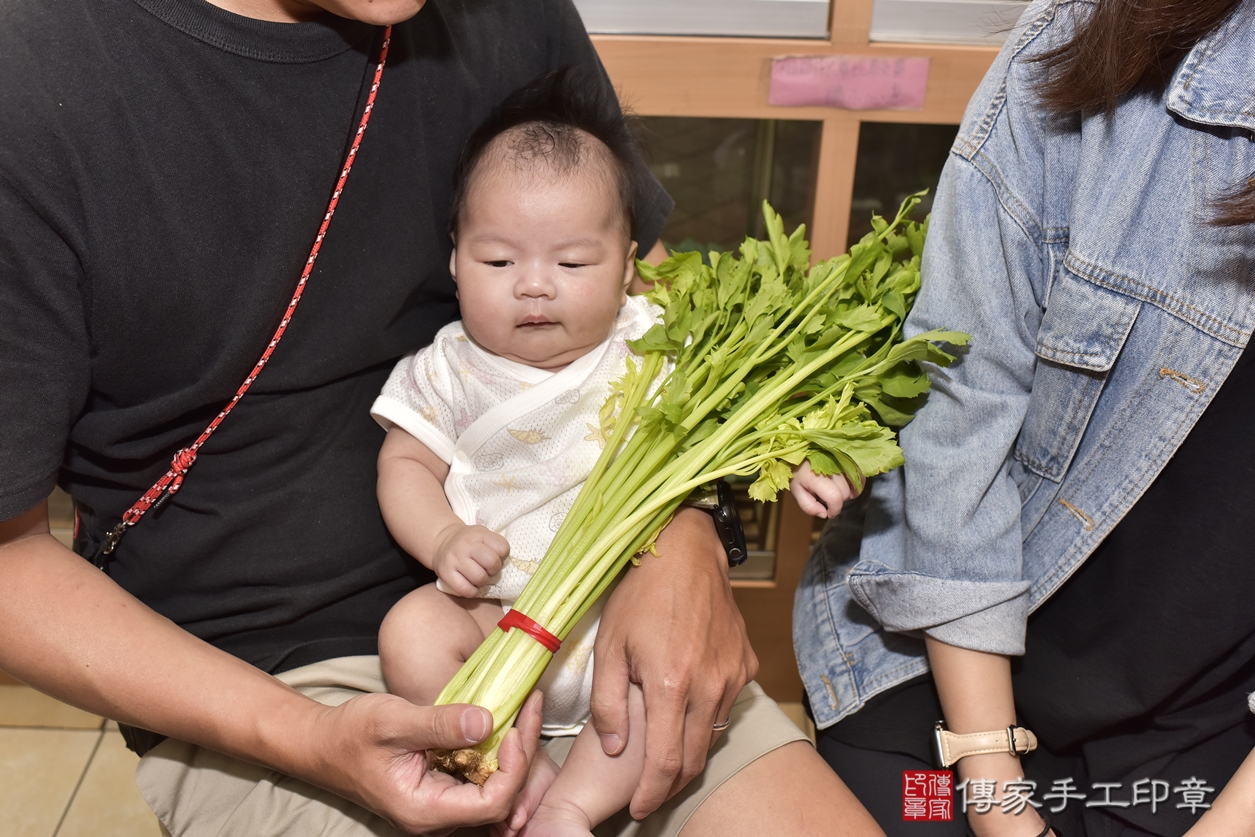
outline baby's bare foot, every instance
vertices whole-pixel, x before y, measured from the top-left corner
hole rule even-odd
[[[516,837],[539,808],[544,797],[558,775],[559,767],[541,747],[533,761],[527,781],[517,797],[506,822],[495,824],[492,830],[493,837]]]
[[[520,837],[592,837],[591,824],[587,816],[575,806],[562,803],[554,804],[546,800],[539,807],[528,821],[520,834]]]

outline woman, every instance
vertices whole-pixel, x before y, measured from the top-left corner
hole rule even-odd
[[[966,824],[980,837],[1047,834],[1082,834],[1252,833],[1255,765],[1245,759],[1255,742],[1245,696],[1255,688],[1255,612],[1248,604],[1255,573],[1247,547],[1255,451],[1247,429],[1255,376],[1246,347],[1255,324],[1255,151],[1254,134],[1255,3],[1228,1],[1038,0],[1026,12],[968,108],[938,190],[911,330],[944,326],[973,334],[958,364],[936,373],[931,399],[901,436],[907,467],[877,481],[867,501],[862,553],[850,525],[829,528],[803,580],[795,611],[798,656],[820,733],[820,749],[890,833],[928,834],[929,826],[904,824],[902,770],[928,768],[933,723],[943,716],[951,733],[992,733],[990,751],[958,759],[956,808],[971,800]],[[930,826],[937,833],[963,834],[963,816]]]

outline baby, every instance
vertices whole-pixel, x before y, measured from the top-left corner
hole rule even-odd
[[[635,277],[636,185],[647,174],[617,106],[573,73],[560,71],[516,92],[471,138],[459,167],[450,224],[454,247],[450,263],[464,319],[439,331],[432,345],[399,362],[371,412],[388,431],[379,459],[378,499],[388,529],[403,548],[436,573],[439,581],[406,595],[387,616],[378,639],[383,668],[391,692],[428,705],[495,626],[531,576],[601,451],[598,411],[610,391],[608,383],[624,373],[627,344],[653,325],[657,308],[627,292]],[[628,746],[616,756],[606,755],[594,730],[588,728],[592,651],[600,605],[572,630],[538,686],[545,694],[543,735],[577,736],[561,771],[542,751],[526,792],[520,802],[500,830],[509,835],[589,835],[593,827],[628,804],[644,767],[644,702],[639,686],[630,686]],[[845,479],[820,478],[803,465],[792,486],[808,513],[833,517],[853,492]]]

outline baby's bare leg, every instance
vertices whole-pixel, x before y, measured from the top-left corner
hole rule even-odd
[[[497,600],[465,599],[446,594],[429,584],[405,596],[390,610],[382,624],[379,636],[379,650],[384,677],[390,692],[418,704],[430,705],[468,657],[476,650],[501,617],[502,609]]]
[[[591,721],[581,731],[552,785],[545,794],[537,811],[522,832],[523,837],[579,837],[590,834],[592,828],[629,804],[643,771],[645,750],[645,717],[643,695],[639,686],[631,683],[629,691],[629,730],[627,747],[617,757],[606,756]]]

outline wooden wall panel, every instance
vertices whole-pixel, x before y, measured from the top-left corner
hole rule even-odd
[[[848,43],[797,39],[729,39],[686,37],[594,36],[594,41],[600,56],[625,103],[641,115],[801,119],[826,119],[839,116],[858,120],[944,124],[958,124],[966,104],[997,51],[993,48],[937,45]],[[927,57],[931,61],[924,109],[851,111],[816,107],[773,107],[767,104],[772,58],[792,55],[863,55],[885,57]]]
[[[817,261],[844,253],[846,249],[858,143],[859,123],[856,119],[836,117],[824,120],[822,132],[812,225],[808,231],[812,252],[812,260]]]
[[[871,28],[874,0],[830,0],[829,19],[830,38],[835,43],[845,43],[864,44],[868,42],[868,34]]]
[[[813,521],[797,505],[788,492],[780,496],[781,516],[777,550],[776,576],[774,582],[744,582],[734,585],[734,595],[747,627],[747,631],[760,663],[758,681],[767,693],[779,702],[799,702],[803,691],[793,651],[792,634],[792,611],[794,595],[809,553]]]

